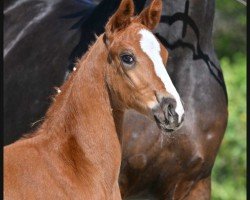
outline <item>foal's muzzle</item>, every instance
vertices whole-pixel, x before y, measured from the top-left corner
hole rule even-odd
[[[163,97],[159,102],[152,110],[155,120],[160,129],[162,129],[167,132],[171,132],[178,129],[181,125],[182,124],[184,119],[184,114],[182,117],[179,123],[179,117],[175,110],[176,108],[176,101],[174,98],[168,97]]]

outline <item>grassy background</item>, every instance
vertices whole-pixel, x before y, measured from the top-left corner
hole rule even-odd
[[[229,101],[229,117],[228,126],[218,155],[212,173],[212,200],[246,200],[246,7],[233,0],[216,0],[216,12],[214,32],[214,43],[215,49],[220,61],[226,83]]]

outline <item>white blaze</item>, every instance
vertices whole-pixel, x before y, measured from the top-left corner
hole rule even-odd
[[[160,52],[160,45],[159,43],[153,34],[149,31],[145,29],[143,29],[138,32],[142,35],[140,42],[140,45],[142,49],[152,61],[153,62],[155,71],[157,75],[161,80],[164,84],[166,91],[168,91],[175,99],[177,103],[175,111],[178,115],[179,117],[178,121],[180,122],[182,117],[184,113],[184,109],[180,99],[180,97],[169,76],[166,70],[161,57]]]

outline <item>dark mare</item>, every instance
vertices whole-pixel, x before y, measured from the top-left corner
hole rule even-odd
[[[226,128],[227,120],[227,96],[221,68],[213,48],[212,34],[215,5],[215,0],[206,1],[186,0],[167,1],[165,0],[161,22],[155,32],[159,40],[169,49],[168,71],[174,84],[184,103],[185,113],[185,120],[181,129],[168,134],[163,135],[156,125],[141,115],[131,110],[126,114],[124,124],[124,135],[122,140],[123,150],[123,159],[120,177],[120,186],[122,194],[125,198],[132,197],[158,199],[187,199],[194,200],[211,199],[211,171]],[[93,9],[93,5],[86,2],[59,0],[54,3],[51,11],[33,27],[25,30],[26,34],[5,56],[4,65],[4,90],[5,94],[4,101],[4,120],[5,143],[9,143],[19,137],[21,133],[30,129],[30,123],[35,121],[42,117],[49,104],[47,97],[53,93],[52,88],[62,83],[67,69],[72,71],[74,60],[85,52],[89,44],[94,38],[94,33],[99,34],[103,31],[104,25],[108,18],[118,6],[120,1],[116,0],[103,0],[98,6]],[[26,1],[28,5],[34,4],[29,14],[23,12],[5,13],[4,36],[5,41],[4,48],[13,41],[10,34],[20,34],[23,29],[22,23],[29,24],[29,20],[34,19],[36,9],[41,10],[40,6],[50,1],[41,1],[37,3]],[[18,17],[14,15],[22,15],[24,21],[14,28],[9,25]],[[137,11],[141,10],[148,1],[137,1]],[[84,15],[80,14],[83,5],[88,8]],[[64,58],[70,54],[69,61]],[[67,29],[73,24],[72,30]],[[35,67],[33,63],[40,63]],[[65,17],[59,19],[59,15]],[[9,8],[6,4],[5,10]]]
[[[55,0],[51,1],[47,0],[35,1],[30,0],[8,1],[4,2],[4,135],[4,143],[8,144],[20,138],[21,134],[34,129],[38,123],[31,125],[43,117],[51,101],[50,96],[55,93],[54,86],[60,86],[63,82],[67,67],[68,58],[70,53],[77,44],[80,36],[80,31],[74,30],[70,30],[71,25],[75,22],[75,19],[69,20],[62,19],[61,17],[69,13],[80,11],[83,13],[89,12],[94,5],[79,1]]]

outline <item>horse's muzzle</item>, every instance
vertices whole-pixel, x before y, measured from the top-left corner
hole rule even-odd
[[[152,109],[152,113],[157,124],[159,128],[167,132],[171,132],[176,130],[180,127],[184,120],[184,115],[182,116],[180,121],[178,115],[175,111],[176,107],[176,100],[170,97],[163,97],[159,103]]]

